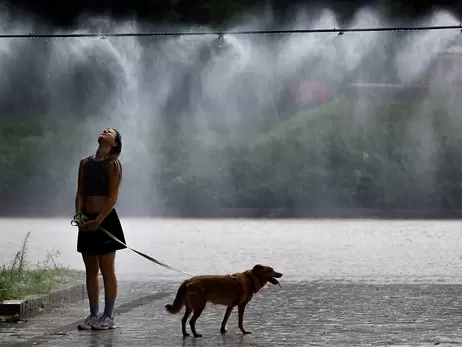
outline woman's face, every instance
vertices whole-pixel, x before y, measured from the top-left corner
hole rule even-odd
[[[107,145],[108,146],[112,147],[116,145],[115,138],[116,140],[116,134],[115,130],[111,128],[106,128],[108,129],[103,129],[98,138],[98,143]]]

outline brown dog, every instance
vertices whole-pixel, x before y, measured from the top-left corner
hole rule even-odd
[[[240,273],[224,276],[216,276],[210,275],[196,276],[184,281],[178,290],[173,303],[165,305],[166,310],[170,313],[174,314],[179,312],[185,304],[186,308],[185,313],[181,321],[182,325],[182,333],[185,337],[190,335],[186,331],[186,322],[192,312],[194,316],[189,320],[190,327],[194,337],[201,337],[202,335],[197,333],[195,326],[197,320],[202,313],[208,301],[215,304],[228,306],[221,325],[221,333],[226,333],[226,324],[234,307],[238,305],[238,326],[243,334],[251,334],[251,332],[245,330],[243,326],[243,317],[245,308],[252,298],[258,292],[269,282],[275,285],[280,285],[276,278],[282,277],[282,274],[274,271],[272,267],[257,264],[250,270]]]

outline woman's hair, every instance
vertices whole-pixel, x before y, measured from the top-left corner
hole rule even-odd
[[[122,139],[120,134],[116,129],[112,128],[114,131],[116,135],[115,136],[115,140],[116,146],[112,147],[109,153],[110,158],[111,157],[118,158],[121,152],[122,148]]]
[[[116,129],[112,128],[114,131],[116,135],[115,136],[115,146],[111,148],[111,149],[107,158],[109,163],[110,162],[114,162],[114,168],[113,175],[120,174],[120,181],[122,178],[122,166],[118,158],[121,152],[122,148],[122,139],[120,134]]]

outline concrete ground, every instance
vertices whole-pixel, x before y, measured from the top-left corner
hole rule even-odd
[[[197,330],[205,336],[197,339],[190,337],[184,339],[181,335],[180,322],[181,314],[171,315],[165,312],[164,305],[172,301],[178,283],[164,283],[158,284],[129,282],[121,283],[119,304],[117,308],[117,330],[98,332],[90,331],[80,332],[75,327],[87,313],[86,301],[69,304],[32,318],[26,322],[0,326],[1,345],[15,347],[38,346],[58,347],[77,346],[152,346],[166,347],[171,346],[240,346],[348,346],[369,345],[405,346],[462,345],[460,285],[454,284],[386,284],[336,282],[286,283],[282,282],[282,288],[269,285],[249,304],[244,321],[246,328],[254,334],[243,336],[238,329],[236,312],[231,316],[226,335],[221,335],[219,330],[224,308],[210,304],[197,323]]]
[[[15,347],[37,346],[58,347],[192,346],[201,347],[237,346],[241,347],[320,346],[445,346],[462,345],[461,260],[460,243],[462,235],[459,221],[274,221],[230,220],[226,221],[150,220],[135,219],[124,222],[130,244],[177,268],[198,274],[239,272],[260,262],[284,273],[281,282],[282,288],[269,284],[247,307],[244,324],[254,334],[243,336],[238,329],[236,311],[230,317],[227,334],[222,336],[219,331],[225,308],[209,304],[197,323],[197,330],[205,336],[198,339],[182,337],[180,323],[182,314],[170,315],[164,309],[165,303],[171,303],[184,276],[155,265],[129,251],[120,252],[116,263],[120,284],[116,312],[117,330],[101,332],[77,332],[77,324],[89,313],[86,300],[64,305],[16,324],[0,324],[0,345]],[[31,261],[38,261],[44,257],[43,239],[61,252],[63,265],[75,268],[83,264],[75,249],[75,232],[66,221],[4,221],[1,228],[10,235],[21,235],[9,238],[10,244],[0,246],[0,257],[7,259],[7,252],[18,248],[23,235],[13,231],[34,227],[29,246]]]

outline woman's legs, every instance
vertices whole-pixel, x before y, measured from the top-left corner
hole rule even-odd
[[[118,287],[117,280],[115,273],[115,257],[115,251],[98,257],[99,264],[103,279],[105,291],[105,303],[104,316],[111,318],[113,318],[115,300],[117,297],[117,291]]]
[[[78,330],[89,330],[93,324],[97,321],[99,314],[99,281],[98,277],[99,269],[98,257],[96,255],[92,255],[82,254],[82,255],[86,270],[86,279],[87,293],[89,301],[90,311],[90,315],[85,319],[83,323],[78,325]]]
[[[91,314],[93,316],[97,316],[99,312],[99,278],[98,280],[99,267],[98,256],[94,255],[89,255],[83,254],[83,260],[85,265],[86,271],[86,281],[87,291],[89,302]]]

